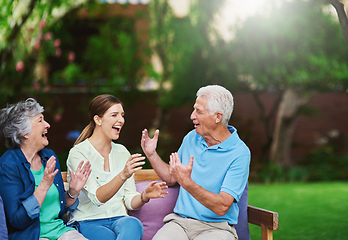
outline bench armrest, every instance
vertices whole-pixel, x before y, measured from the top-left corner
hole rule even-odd
[[[273,231],[279,229],[279,217],[278,213],[248,205],[248,222],[250,223],[261,227],[261,239],[264,240],[273,240]]]

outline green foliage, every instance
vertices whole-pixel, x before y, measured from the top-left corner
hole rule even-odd
[[[257,175],[251,175],[251,181],[254,182],[273,183],[294,182],[328,181],[348,181],[348,155],[338,155],[332,146],[325,146],[315,151],[305,158],[302,163],[298,164],[298,166],[290,167],[282,167],[272,163],[263,164],[257,172]]]
[[[127,87],[128,90],[135,88],[141,78],[140,70],[144,65],[142,55],[139,54],[139,41],[134,28],[134,20],[118,17],[113,17],[106,20],[92,19],[86,20],[77,18],[74,14],[69,14],[64,20],[62,25],[55,30],[55,34],[61,38],[63,43],[61,47],[67,51],[72,48],[76,54],[76,58],[72,64],[64,58],[55,59],[57,67],[53,77],[54,82],[64,82],[70,84],[82,84],[91,88],[98,89],[103,92],[118,91]],[[76,34],[77,29],[83,33],[83,37]]]
[[[348,155],[337,155],[334,150],[331,146],[327,146],[320,149],[310,154],[305,163],[308,173],[308,181],[331,181],[344,180],[348,180]]]
[[[193,1],[190,7],[190,11],[187,16],[180,18],[175,17],[172,11],[168,6],[167,1],[156,0],[151,3],[151,10],[154,14],[151,20],[152,31],[151,31],[153,51],[158,55],[161,61],[163,70],[162,74],[156,76],[160,83],[170,82],[170,88],[166,89],[162,88],[163,94],[160,94],[160,104],[165,108],[175,105],[179,105],[194,101],[195,97],[195,93],[199,87],[209,84],[220,84],[234,91],[240,87],[239,82],[237,81],[235,64],[231,56],[233,51],[230,47],[218,34],[215,30],[212,25],[216,13],[224,4],[224,0],[214,1]]]
[[[80,80],[85,78],[85,76],[82,71],[80,66],[78,64],[72,63],[70,64],[68,64],[66,68],[61,72],[63,73],[55,73],[55,77],[56,75],[58,79],[55,81],[59,82],[63,77],[64,81],[64,84],[68,85],[72,85],[76,83],[76,80]]]
[[[139,70],[142,65],[142,62],[138,55],[139,47],[138,41],[134,29],[134,25],[133,21],[118,18],[114,18],[107,22],[101,26],[99,35],[91,37],[88,43],[86,51],[83,57],[84,60],[83,65],[86,72],[88,72],[91,79],[95,79],[102,78],[106,79],[104,84],[118,88],[123,87],[127,85],[134,88],[140,78],[139,74]]]
[[[338,21],[334,20],[332,15],[325,13],[323,3],[315,0],[295,0],[291,1],[270,1],[264,4],[270,8],[261,14],[249,17],[240,27],[235,34],[235,39],[231,42],[231,46],[234,50],[233,57],[236,63],[238,71],[238,79],[247,84],[250,90],[276,90],[283,93],[294,92],[297,96],[298,101],[292,103],[296,111],[282,111],[278,108],[278,114],[273,116],[276,121],[275,127],[280,129],[274,129],[272,141],[270,145],[274,147],[270,155],[271,160],[281,165],[291,165],[291,157],[286,149],[291,149],[291,140],[294,122],[285,121],[295,119],[298,114],[308,109],[302,108],[298,112],[296,108],[307,102],[313,91],[320,91],[345,90],[348,86],[348,54],[340,26]],[[280,107],[291,106],[282,97]],[[284,173],[288,174],[286,169],[281,169]],[[281,147],[281,142],[286,146]],[[290,135],[284,135],[285,131]],[[330,4],[327,0],[326,5]]]
[[[308,179],[308,170],[305,168],[300,166],[294,167],[282,167],[277,165],[273,163],[267,163],[269,164],[264,164],[259,171],[258,175],[253,181],[268,183],[283,182],[299,182],[307,181]]]
[[[0,77],[1,81],[0,98],[1,103],[17,101],[19,97],[31,95],[33,89],[34,79],[39,80],[35,73],[36,63],[40,63],[48,56],[52,54],[53,39],[49,39],[49,29],[57,22],[59,22],[60,18],[70,11],[92,1],[82,0],[67,0],[55,1],[51,0],[43,1],[31,0],[25,1],[17,0],[9,1],[1,0],[0,3],[0,59]],[[21,63],[21,67],[17,68],[19,63]]]
[[[1,12],[4,17],[0,19],[0,25],[4,26],[0,32],[0,77],[1,81],[0,96],[0,103],[13,102],[30,95],[36,94],[43,89],[42,85],[48,87],[52,84],[61,84],[66,85],[83,84],[107,92],[126,88],[133,89],[141,78],[140,70],[143,65],[139,52],[139,45],[134,26],[134,20],[117,17],[103,21],[92,19],[83,22],[76,14],[81,7],[94,6],[88,9],[93,17],[95,6],[93,1],[82,0],[74,1],[69,0],[57,1],[15,1],[9,4],[5,1],[1,1]],[[91,38],[85,39],[79,35],[79,29],[86,29],[94,31]],[[36,69],[45,66],[48,76],[38,75]],[[22,64],[20,69],[16,68],[17,63]],[[144,17],[144,14],[137,14],[137,17]]]
[[[322,90],[335,89],[345,89],[348,85],[348,67],[346,46],[341,32],[339,23],[330,15],[324,13],[322,4],[312,0],[308,1],[296,0],[284,2],[278,7],[274,6],[267,14],[250,17],[237,32],[235,41],[232,43],[235,50],[235,58],[238,63],[241,75],[243,73],[245,80],[248,75],[252,77],[251,83],[257,88],[274,88],[282,90],[289,87],[295,87],[307,89],[318,89]]]

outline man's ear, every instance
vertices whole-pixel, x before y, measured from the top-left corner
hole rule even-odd
[[[216,115],[215,119],[216,117],[216,123],[218,123],[222,122],[223,114],[221,112],[217,112]]]
[[[101,120],[99,116],[97,115],[96,114],[93,118],[94,122],[95,122],[96,126],[101,126]]]

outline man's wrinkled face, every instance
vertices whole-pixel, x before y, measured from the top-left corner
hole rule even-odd
[[[192,120],[197,133],[198,134],[204,137],[204,136],[211,135],[210,133],[215,129],[216,125],[216,118],[215,114],[211,114],[206,108],[206,98],[203,96],[201,96],[196,99],[196,101],[194,105],[194,109],[191,115],[190,119]]]

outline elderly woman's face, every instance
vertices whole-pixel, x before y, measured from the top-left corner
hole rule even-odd
[[[33,147],[37,148],[37,150],[41,150],[42,149],[46,146],[48,145],[48,140],[46,136],[47,131],[50,126],[44,119],[43,113],[38,115],[31,118],[32,129],[30,133],[26,135],[28,140]]]

